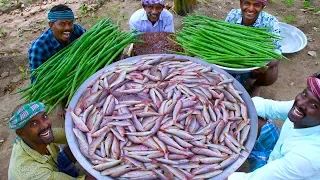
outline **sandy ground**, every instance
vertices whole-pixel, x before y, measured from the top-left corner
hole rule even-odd
[[[29,80],[26,74],[28,67],[27,51],[32,41],[38,37],[47,27],[46,13],[53,5],[66,2],[75,12],[77,16],[77,22],[88,29],[101,19],[107,17],[118,23],[124,31],[129,30],[128,21],[131,14],[136,10],[140,8],[140,2],[133,0],[124,0],[120,1],[112,0],[106,2],[95,11],[82,12],[85,10],[78,1],[60,0],[54,1],[45,1],[42,3],[24,4],[24,8],[12,9],[6,13],[0,13],[0,140],[5,140],[0,145],[0,160],[3,164],[3,168],[0,169],[0,179],[7,179],[8,166],[10,158],[13,140],[15,136],[15,132],[8,129],[8,120],[11,115],[12,110],[23,101],[20,94],[14,94],[16,91],[29,85]],[[281,62],[279,66],[279,77],[276,83],[269,87],[263,88],[261,92],[261,96],[268,98],[279,100],[292,100],[302,89],[306,87],[305,80],[307,76],[320,71],[320,18],[318,9],[314,10],[303,7],[301,0],[291,5],[281,0],[273,0],[268,2],[266,11],[278,17],[280,21],[289,22],[303,31],[309,39],[308,44],[302,51],[286,56],[291,60]],[[224,19],[227,13],[233,8],[238,8],[239,4],[237,0],[216,0],[209,2],[200,2],[193,12],[201,13],[219,19]],[[175,22],[175,29],[179,30],[181,27],[182,18],[174,14]],[[63,126],[63,120],[58,120],[54,113],[49,116],[54,120],[55,126]],[[320,8],[320,3],[318,0],[310,1],[314,6]],[[308,51],[315,51],[319,57],[313,57],[308,55]],[[170,0],[167,2],[171,5],[174,3]],[[90,7],[96,7],[95,3]]]

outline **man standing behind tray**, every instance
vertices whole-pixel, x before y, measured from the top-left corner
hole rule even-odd
[[[63,128],[59,128],[51,129],[52,122],[46,114],[44,105],[39,102],[33,102],[17,107],[9,121],[9,128],[15,130],[18,137],[15,139],[10,160],[8,176],[8,180],[22,180],[26,179],[39,180],[63,180],[80,179],[85,180],[96,179],[91,176],[79,176],[78,171],[73,163],[76,161],[67,145],[65,146],[59,151],[59,147],[53,143],[66,144],[66,139]]]
[[[276,35],[280,35],[279,23],[276,17],[267,13],[267,12],[262,11],[266,6],[267,0],[240,0],[240,9],[234,9],[230,11],[225,21],[230,23],[242,25],[247,26],[251,26],[257,28],[269,28],[268,32],[272,33]],[[278,74],[278,66],[279,60],[273,60],[268,64],[266,68],[261,68],[253,71],[249,73],[239,74],[232,74],[238,81],[246,87],[248,85],[252,87],[252,91],[251,96],[259,96],[260,90],[260,86],[268,86],[273,84],[277,80]],[[275,51],[281,55],[281,45],[279,40],[274,40],[275,47]],[[251,80],[251,86],[248,80]]]
[[[229,176],[228,180],[281,180],[302,179],[316,180],[320,179],[320,92],[320,74],[307,78],[307,88],[297,95],[294,101],[276,101],[255,97],[252,99],[257,110],[258,115],[264,119],[276,119],[285,120],[279,137],[272,126],[268,126],[270,122],[259,120],[259,127],[263,127],[251,154],[248,159],[252,173],[248,173],[236,172]]]
[[[174,32],[174,29],[173,16],[168,10],[164,8],[165,6],[165,0],[141,0],[141,3],[143,8],[138,10],[131,16],[129,21],[130,29],[131,30],[136,30],[139,32]]]

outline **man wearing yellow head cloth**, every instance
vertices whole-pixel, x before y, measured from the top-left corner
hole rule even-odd
[[[15,130],[18,136],[15,140],[12,152],[9,166],[8,179],[11,180],[23,180],[27,179],[38,180],[62,180],[81,179],[83,180],[96,179],[91,176],[80,176],[74,164],[75,160],[71,153],[70,149],[66,147],[60,151],[58,146],[54,143],[66,144],[66,137],[62,128],[51,129],[52,122],[46,114],[44,105],[39,102],[33,102],[17,108],[10,119],[9,128]]]
[[[275,119],[284,120],[284,123],[277,141],[274,144],[267,139],[273,139],[272,133],[268,133],[268,122],[265,121],[265,125],[261,128],[260,134],[248,159],[252,173],[234,172],[227,180],[272,180],[319,180],[320,178],[320,91],[320,74],[318,74],[307,78],[307,88],[297,95],[294,101],[276,101],[255,97],[252,99],[257,110],[257,115],[264,119]]]

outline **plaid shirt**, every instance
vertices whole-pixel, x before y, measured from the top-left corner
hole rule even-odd
[[[31,71],[35,69],[45,62],[48,59],[60,50],[66,46],[61,44],[56,40],[50,27],[48,30],[47,30],[39,37],[33,42],[28,52],[29,62]],[[70,44],[72,42],[81,36],[86,30],[78,24],[74,24],[74,30],[71,34],[69,41]]]
[[[271,28],[267,31],[270,33],[281,36],[280,35],[280,30],[279,23],[276,17],[263,11],[261,11],[256,21],[252,26],[258,28],[264,28],[269,27]],[[241,9],[234,9],[230,11],[225,20],[226,22],[230,22],[230,23],[242,25],[242,14]],[[280,40],[274,40],[274,43],[276,47],[275,51],[280,54],[281,54],[282,50],[281,47]]]

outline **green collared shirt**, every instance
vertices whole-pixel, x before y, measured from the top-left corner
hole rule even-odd
[[[49,144],[46,149],[49,151],[50,155],[43,155],[29,147],[22,139],[18,138],[14,144],[12,152],[9,166],[8,179],[11,180],[23,180],[27,179],[38,180],[63,180],[80,179],[84,180],[86,176],[82,176],[78,178],[74,178],[68,175],[58,171],[57,160],[59,149],[55,144],[55,143],[60,144],[65,144],[67,143],[65,135],[63,128],[53,128],[54,139],[54,143]]]

